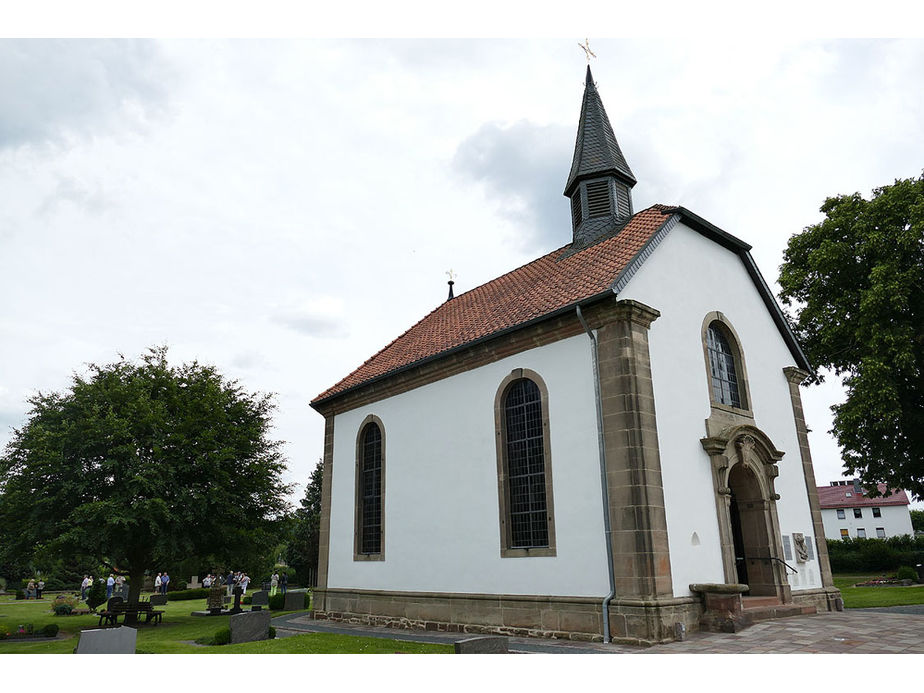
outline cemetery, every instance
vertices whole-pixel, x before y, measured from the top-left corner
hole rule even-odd
[[[309,633],[281,637],[271,625],[271,619],[281,615],[308,610],[310,606],[310,593],[303,590],[290,590],[280,608],[271,610],[268,593],[258,590],[223,603],[219,615],[201,616],[197,612],[209,612],[207,598],[173,600],[173,592],[161,603],[160,595],[144,593],[141,600],[160,614],[157,623],[140,618],[137,623],[126,626],[123,617],[117,616],[115,625],[100,616],[105,612],[118,611],[118,601],[101,605],[94,613],[83,605],[66,614],[56,615],[53,608],[57,595],[51,594],[44,600],[16,600],[14,594],[0,594],[0,654],[87,654],[146,653],[169,654],[374,653],[453,653],[451,646],[321,633]]]

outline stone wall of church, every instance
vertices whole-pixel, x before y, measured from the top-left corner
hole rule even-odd
[[[618,298],[637,300],[660,311],[661,317],[650,326],[649,341],[674,593],[678,597],[689,595],[688,584],[725,582],[711,461],[699,441],[707,434],[705,422],[712,414],[708,376],[702,339],[703,322],[707,315],[718,310],[727,320],[739,337],[746,367],[747,385],[754,425],[765,433],[783,454],[775,484],[780,531],[786,537],[798,532],[815,539],[789,385],[782,368],[793,365],[793,358],[758,293],[740,257],[681,223],[674,227],[623,290]],[[802,563],[787,561],[800,572],[789,577],[793,591],[821,587],[821,575],[815,551],[812,560]]]
[[[486,364],[334,416],[328,584],[330,589],[354,589],[410,592],[471,593],[602,598],[608,592],[591,345],[586,335],[580,334]],[[494,401],[500,383],[519,367],[536,372],[547,386],[555,541],[554,556],[501,556]],[[378,418],[384,430],[384,560],[364,561],[353,560],[356,438],[361,424],[370,414]]]

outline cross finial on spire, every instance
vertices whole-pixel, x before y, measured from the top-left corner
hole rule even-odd
[[[445,273],[449,276],[448,284],[449,286],[449,291],[447,300],[450,300],[454,298],[453,286],[454,284],[454,278],[457,276],[454,271],[451,269]]]
[[[594,52],[590,49],[589,40],[585,38],[585,44],[578,43],[578,45],[585,53],[588,65],[589,65],[591,57],[597,58]]]

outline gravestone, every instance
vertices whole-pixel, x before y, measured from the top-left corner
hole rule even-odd
[[[123,600],[128,601],[129,593],[129,589],[130,589],[128,584],[124,584],[121,588],[120,595],[123,599]]]
[[[162,594],[155,594],[150,597],[150,602],[151,606],[161,606],[166,605],[167,601],[167,596]]]
[[[271,616],[270,611],[259,611],[255,612],[244,612],[231,616],[229,623],[231,634],[231,644],[241,643],[268,639]]]
[[[454,647],[456,654],[499,654],[508,653],[508,641],[507,637],[501,636],[484,636],[471,638],[455,642]]]
[[[225,591],[221,585],[215,584],[210,589],[207,600],[207,607],[210,613],[214,615],[217,615],[221,613],[225,597]]]
[[[120,596],[113,596],[108,600],[107,604],[106,609],[111,611],[114,605],[120,604],[124,602],[124,599]]]
[[[243,588],[239,585],[235,585],[233,589],[234,598],[234,602],[233,606],[230,610],[230,614],[238,614],[242,613],[243,609],[241,607],[240,602],[243,592]]]
[[[76,651],[77,654],[135,654],[137,630],[126,626],[116,628],[85,630],[81,631]]]
[[[287,592],[285,595],[284,610],[304,610],[304,604],[305,592]]]
[[[202,587],[202,584],[198,580],[198,575],[192,575],[189,583],[187,587],[189,589],[197,589]]]
[[[267,592],[260,590],[262,591],[257,591],[252,594],[252,605],[257,606],[268,606],[269,602],[269,596]]]

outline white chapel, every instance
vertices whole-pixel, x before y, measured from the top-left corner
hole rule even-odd
[[[321,543],[315,617],[434,630],[644,643],[666,642],[698,628],[737,630],[757,619],[840,608],[839,592],[833,587],[799,389],[811,368],[744,242],[683,207],[657,204],[637,212],[631,196],[636,179],[621,151],[588,67],[574,154],[564,191],[571,205],[572,230],[562,229],[562,247],[476,288],[449,299],[310,403],[325,419]]]

